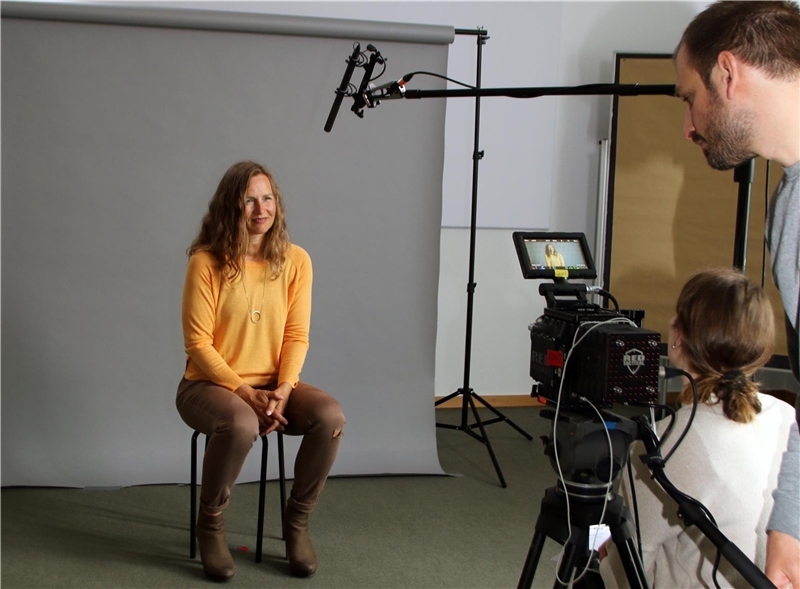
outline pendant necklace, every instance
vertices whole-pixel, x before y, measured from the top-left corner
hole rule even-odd
[[[259,322],[263,308],[267,271],[267,264],[265,264],[264,273],[264,277],[262,289],[262,295],[261,304],[258,310],[252,309],[245,285],[244,267],[242,273],[242,283],[250,317],[251,322],[255,323]]]

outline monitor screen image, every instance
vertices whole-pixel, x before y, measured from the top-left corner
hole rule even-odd
[[[596,272],[584,233],[528,232],[515,232],[513,236],[519,259],[525,278],[539,279],[554,278],[596,278]]]

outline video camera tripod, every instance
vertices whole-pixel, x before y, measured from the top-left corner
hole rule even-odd
[[[610,527],[612,539],[615,543],[621,556],[629,583],[632,588],[644,588],[649,587],[634,541],[632,519],[620,496],[615,495],[604,507],[605,496],[589,497],[570,495],[571,507],[570,512],[571,530],[568,526],[566,498],[563,487],[557,486],[546,490],[533,538],[518,585],[518,589],[531,588],[536,569],[546,538],[549,537],[564,545],[564,551],[554,587],[569,587],[577,570],[590,560],[592,556],[589,549],[590,527],[601,520]]]
[[[556,430],[558,438],[546,438],[545,452],[554,464],[557,450],[563,476],[556,486],[546,489],[532,540],[518,584],[516,589],[530,589],[546,537],[564,545],[564,553],[553,588],[558,589],[571,586],[576,567],[585,565],[592,556],[589,545],[590,526],[601,522],[609,526],[612,540],[617,547],[630,588],[650,588],[633,536],[633,520],[621,497],[611,492],[608,486],[609,481],[616,482],[627,462],[630,443],[636,439],[643,441],[647,454],[642,458],[649,468],[653,478],[678,504],[678,513],[685,526],[695,525],[717,548],[720,552],[754,589],[776,589],[760,569],[720,531],[697,502],[674,487],[665,474],[657,438],[645,416],[628,419],[607,411],[600,411],[606,426],[597,417],[586,412],[561,411],[557,418],[561,427]],[[605,437],[607,432],[612,443],[612,456],[608,455],[608,443],[598,443],[599,436]],[[555,411],[544,409],[541,416],[556,419]],[[567,518],[567,497],[565,490],[569,492],[570,510]],[[584,586],[592,587],[592,577],[588,576]]]
[[[631,588],[648,588],[642,564],[635,546],[633,520],[621,497],[612,493],[608,485],[609,480],[616,481],[627,462],[630,444],[636,437],[637,427],[632,421],[606,411],[601,412],[604,420],[611,424],[608,438],[603,424],[594,416],[587,413],[561,410],[558,416],[557,438],[545,436],[545,454],[549,456],[554,467],[559,466],[563,477],[556,486],[546,489],[532,541],[518,585],[518,589],[527,589],[531,587],[546,537],[552,538],[565,547],[553,588],[571,587],[577,568],[584,566],[592,557],[589,543],[591,526],[602,522],[610,527],[612,539],[618,547]],[[542,416],[549,419],[557,419],[554,410],[542,409]],[[588,577],[585,586],[592,586]]]

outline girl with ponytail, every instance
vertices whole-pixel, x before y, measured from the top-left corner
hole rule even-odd
[[[701,271],[690,278],[681,291],[668,333],[668,354],[671,364],[691,375],[698,387],[698,404],[692,426],[665,466],[665,472],[674,486],[704,504],[712,512],[722,533],[763,570],[765,562],[767,521],[773,506],[772,492],[777,488],[780,460],[796,417],[792,406],[760,392],[752,377],[771,357],[775,332],[772,307],[763,290],[736,269],[724,268]],[[638,457],[646,452],[640,441],[630,447],[642,543],[642,560],[652,588],[711,587],[717,548],[694,526],[686,527],[677,517],[677,504],[651,478],[649,470]],[[615,544],[607,543],[607,555],[599,566],[606,588],[628,586]],[[686,378],[672,432],[683,432],[694,403],[693,392]],[[749,587],[734,568],[723,557],[716,575],[721,587]],[[662,456],[668,456],[680,434],[675,433],[662,441]],[[620,492],[631,507],[630,480],[622,479]],[[659,436],[663,435],[667,420],[656,423]]]
[[[768,361],[772,354],[775,331],[772,307],[763,289],[734,269],[720,268],[701,272],[691,277],[682,290],[676,306],[676,314],[670,324],[668,347],[669,359],[673,365],[692,374],[697,384],[699,404],[721,404],[725,416],[736,423],[750,423],[761,410],[757,385],[752,379],[756,371]],[[693,393],[687,380],[679,398],[681,405],[692,405]]]

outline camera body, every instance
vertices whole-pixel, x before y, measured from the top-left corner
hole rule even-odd
[[[586,296],[590,289],[584,284],[569,283],[568,279],[596,279],[597,273],[584,233],[514,232],[513,239],[523,275],[526,279],[550,279],[553,283],[539,285],[539,293],[545,297],[547,305],[543,315],[530,325],[531,347],[530,376],[535,380],[532,395],[576,409],[585,403],[578,398],[583,397],[597,406],[608,407],[615,402],[657,404],[661,337],[659,333],[642,329],[643,310],[613,311],[588,302]],[[580,343],[571,351],[577,333]]]
[[[543,315],[530,326],[531,348],[530,375],[535,383],[531,394],[556,403],[561,391],[561,404],[567,407],[582,403],[577,397],[584,397],[598,406],[610,407],[614,402],[633,403],[657,403],[660,350],[660,334],[640,327],[640,313],[633,311],[618,313],[580,300],[569,306],[546,308]],[[572,350],[575,334],[579,329],[584,339]]]

